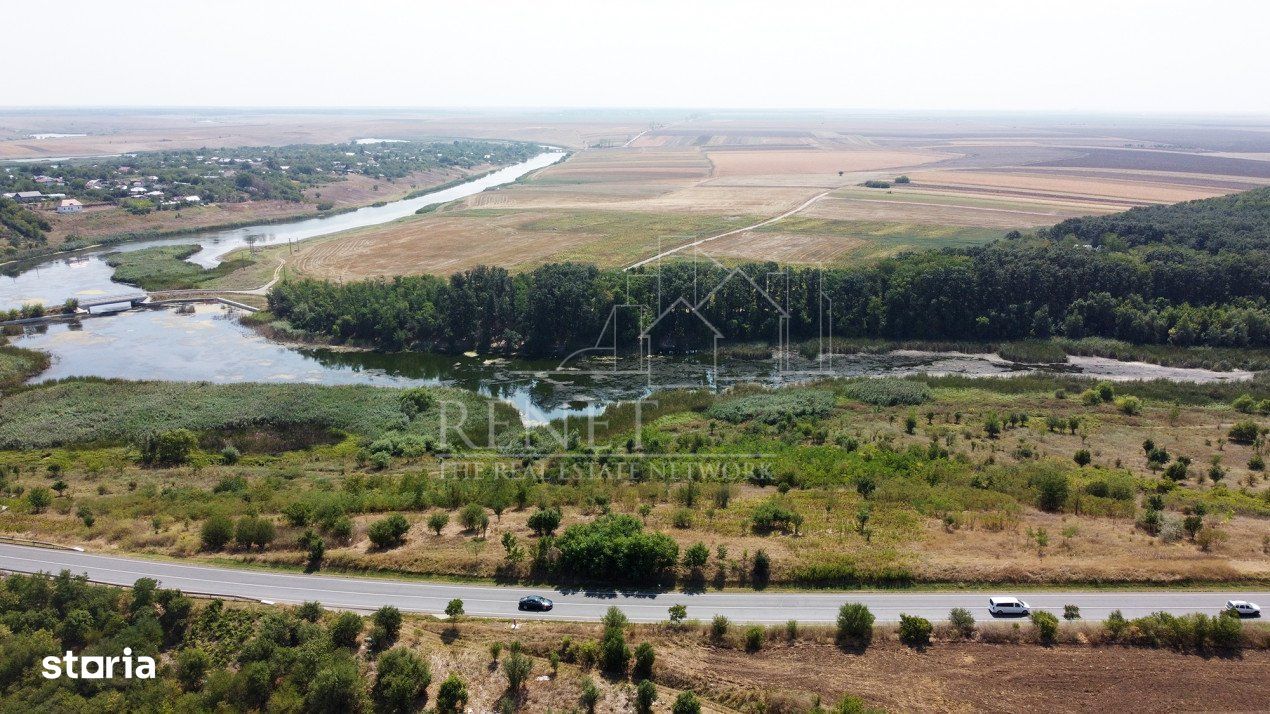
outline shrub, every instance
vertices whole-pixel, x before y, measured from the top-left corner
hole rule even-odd
[[[648,679],[652,679],[654,662],[655,662],[655,653],[651,644],[644,642],[637,646],[634,653],[634,664],[632,670],[632,677],[637,680]]]
[[[668,607],[668,614],[670,623],[674,625],[678,625],[686,618],[687,614],[686,606],[680,604],[676,604]]]
[[[573,525],[566,529],[557,541],[560,568],[567,573],[589,577],[621,581],[652,582],[662,578],[678,563],[678,546],[670,537],[659,533],[645,533],[642,522],[632,515],[603,515],[590,523]]]
[[[730,627],[730,620],[725,616],[720,614],[713,617],[711,625],[711,633],[713,638],[717,640],[723,639],[727,634]]]
[[[295,614],[302,620],[312,623],[316,623],[321,617],[324,611],[323,605],[316,601],[307,601],[298,606]]]
[[[452,672],[442,683],[437,693],[437,703],[436,707],[438,714],[460,714],[465,710],[468,700],[468,693],[465,682]]]
[[[562,519],[562,515],[560,509],[554,508],[539,509],[532,514],[528,520],[528,526],[539,536],[546,536],[553,535],[558,528]]]
[[[1236,398],[1232,403],[1233,408],[1237,411],[1243,413],[1252,413],[1256,407],[1256,402],[1250,394],[1243,394]]]
[[[637,686],[636,693],[636,711],[640,714],[651,714],[655,700],[657,699],[657,693],[656,686],[648,680],[644,680]]]
[[[783,389],[724,400],[705,410],[708,417],[734,423],[755,420],[770,424],[777,424],[787,420],[826,416],[832,411],[835,401],[833,394],[825,390],[803,389]]]
[[[428,516],[427,523],[428,528],[434,532],[438,537],[449,521],[449,514],[444,511],[435,511]]]
[[[859,603],[848,603],[841,606],[837,619],[837,641],[842,645],[865,647],[871,643],[875,618],[866,605]]]
[[[241,453],[236,447],[229,445],[221,449],[220,455],[223,463],[232,465],[238,463],[241,457]]]
[[[951,610],[949,614],[949,621],[956,632],[963,638],[968,638],[972,637],[975,631],[975,620],[971,612],[967,609],[958,607]]]
[[[459,514],[459,520],[464,529],[470,532],[484,532],[488,526],[489,522],[488,514],[482,505],[475,503],[470,503],[463,508]]]
[[[234,536],[234,527],[229,518],[221,515],[215,515],[205,520],[201,528],[200,539],[204,549],[215,551],[223,549]]]
[[[1074,462],[1079,466],[1083,467],[1089,465],[1092,460],[1091,452],[1087,449],[1081,449],[1076,452],[1073,457]]]
[[[684,566],[691,569],[700,569],[706,565],[709,555],[709,548],[703,543],[699,542],[687,548],[684,552],[683,561]]]
[[[608,628],[605,633],[600,646],[601,666],[605,671],[614,674],[624,674],[628,668],[631,656],[631,652],[626,643],[622,628]]]
[[[172,466],[186,463],[191,453],[197,446],[197,437],[190,430],[181,428],[168,431],[146,433],[140,444],[140,461],[147,466]]]
[[[515,693],[519,691],[527,680],[532,670],[532,660],[521,652],[516,643],[513,643],[512,653],[503,661],[503,668],[508,680],[511,691]]]
[[[845,384],[842,389],[843,394],[849,398],[877,406],[893,407],[902,405],[915,406],[928,401],[933,397],[929,387],[925,382],[893,378],[867,378]]]
[[[363,625],[363,619],[355,613],[346,611],[339,614],[329,627],[329,635],[333,644],[338,647],[355,648],[357,637],[361,632]]]
[[[1125,396],[1115,399],[1115,405],[1118,411],[1127,415],[1136,415],[1140,413],[1142,408],[1142,400],[1134,396]]]
[[[1064,474],[1055,472],[1044,472],[1034,477],[1033,484],[1037,490],[1037,507],[1047,512],[1056,512],[1062,509],[1068,497],[1069,489],[1068,479]]]
[[[1070,621],[1077,620],[1081,618],[1079,605],[1071,604],[1066,604],[1064,607],[1064,619]]]
[[[382,649],[394,642],[398,638],[403,620],[402,614],[398,608],[391,606],[383,606],[372,615],[373,633],[374,644],[376,648]]]
[[[421,697],[426,697],[426,690],[431,681],[431,673],[428,664],[412,651],[402,647],[398,647],[382,654],[377,661],[375,681],[371,691],[371,698],[375,705],[375,710],[381,712],[398,712],[403,713],[418,710]]]
[[[1119,609],[1111,611],[1104,622],[1104,628],[1108,635],[1114,640],[1120,640],[1128,630],[1130,625]]]
[[[912,616],[902,613],[900,617],[899,637],[901,642],[912,647],[920,648],[928,646],[933,628],[932,623],[927,619],[917,616]]]
[[[1047,645],[1051,644],[1055,641],[1058,631],[1059,621],[1057,617],[1051,613],[1038,610],[1031,613],[1031,620],[1036,629],[1037,635],[1041,643]]]
[[[755,625],[747,628],[744,635],[745,647],[748,652],[756,652],[760,650],[764,644],[765,634],[764,629],[760,626]]]
[[[275,526],[271,520],[254,516],[242,516],[235,525],[234,538],[239,547],[249,549],[253,546],[263,548],[273,541],[276,535]]]
[[[1259,427],[1253,420],[1242,420],[1233,425],[1228,432],[1228,436],[1232,442],[1243,444],[1249,444],[1255,441],[1259,432]]]
[[[678,695],[673,704],[671,710],[672,714],[700,714],[701,710],[701,704],[697,697],[691,691],[684,691]]]
[[[593,713],[602,693],[594,682],[590,677],[586,677],[581,681],[580,688],[581,691],[579,700],[588,713]]]
[[[52,496],[49,489],[41,486],[30,489],[26,495],[26,499],[31,509],[32,513],[42,513],[52,502]]]
[[[1237,615],[1232,613],[1224,613],[1212,619],[1209,631],[1209,638],[1213,647],[1226,650],[1237,649],[1242,646],[1242,623]]]
[[[751,570],[751,581],[754,588],[758,589],[762,589],[766,587],[770,580],[771,569],[770,558],[764,550],[760,549],[755,553],[753,564]]]
[[[778,498],[775,497],[759,504],[751,515],[752,528],[757,532],[766,534],[776,530],[784,532],[790,530],[798,515]]]
[[[405,517],[399,514],[393,514],[371,524],[367,530],[367,534],[374,547],[381,550],[391,549],[403,545],[405,541],[404,537],[410,526]]]

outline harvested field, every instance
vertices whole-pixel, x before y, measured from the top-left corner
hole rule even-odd
[[[866,171],[922,165],[956,157],[955,154],[914,151],[883,151],[871,150],[849,151],[808,150],[718,150],[708,151],[707,155],[714,167],[713,176],[718,177],[792,174],[836,174],[840,171],[851,172]]]
[[[1119,149],[1093,149],[1087,151],[1083,156],[1046,162],[1040,165],[1047,166],[1105,168],[1117,168],[1156,171],[1167,171],[1264,178],[1270,178],[1270,164],[1264,161],[1180,152]]]
[[[825,197],[799,215],[845,221],[870,221],[1010,229],[1018,229],[1051,225],[1064,219],[1094,212],[1085,206],[985,199],[970,197],[954,197],[942,194],[901,191],[889,194],[859,190],[844,190]]]
[[[981,171],[924,171],[911,174],[914,188],[977,191],[986,191],[994,195],[1024,198],[1050,198],[1105,202],[1119,206],[1155,203],[1170,203],[1222,195],[1230,191],[1172,184],[1164,181],[1146,179],[1132,180],[1095,179],[1038,173],[1005,173]]]

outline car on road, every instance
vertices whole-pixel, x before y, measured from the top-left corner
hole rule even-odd
[[[1261,610],[1259,606],[1251,602],[1239,600],[1231,600],[1226,603],[1226,609],[1237,614],[1239,617],[1252,617],[1256,618],[1261,616]]]
[[[545,597],[534,595],[521,598],[518,603],[518,609],[522,611],[548,611],[552,610],[554,605],[553,601]]]
[[[1018,598],[1001,596],[1003,597],[990,597],[988,611],[993,617],[1010,616],[1026,616],[1030,614],[1030,606],[1025,602]]]

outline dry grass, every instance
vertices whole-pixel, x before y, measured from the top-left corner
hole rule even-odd
[[[836,174],[840,172],[857,172],[916,166],[952,158],[955,154],[918,151],[852,150],[802,150],[708,150],[707,155],[714,167],[714,177],[755,176],[790,174]]]

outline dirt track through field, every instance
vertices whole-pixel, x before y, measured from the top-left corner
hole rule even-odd
[[[793,209],[758,223],[711,236],[684,244],[667,250],[627,266],[624,270],[634,269],[689,248],[693,248],[714,240],[756,229],[776,222],[798,213],[822,198],[832,193],[835,189],[831,189],[819,193]]]

